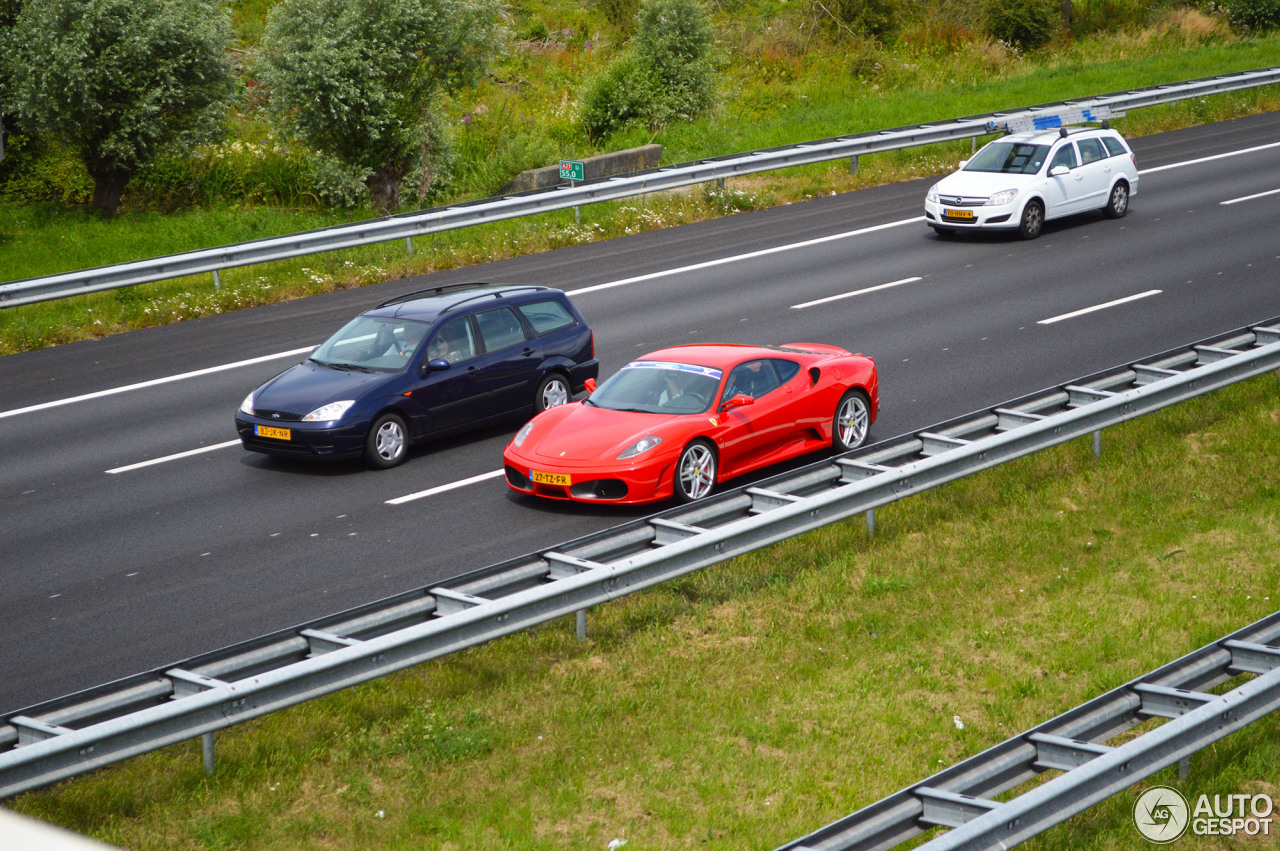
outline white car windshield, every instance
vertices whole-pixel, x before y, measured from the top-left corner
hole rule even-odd
[[[980,150],[966,165],[963,170],[967,172],[980,172],[1014,174],[1033,174],[1039,171],[1048,154],[1049,146],[996,141],[989,144]]]
[[[695,365],[657,361],[637,361],[628,364],[598,387],[589,398],[589,404],[608,409],[661,414],[692,414],[706,412],[713,402],[723,374],[721,370]]]
[[[415,321],[388,317],[359,316],[349,322],[314,351],[309,360],[329,367],[379,372],[393,372],[402,370],[408,365],[429,329],[427,324]]]

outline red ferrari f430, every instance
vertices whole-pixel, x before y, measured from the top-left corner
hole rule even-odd
[[[774,347],[721,344],[700,344],[665,348],[633,361],[591,391],[585,400],[547,409],[524,425],[504,450],[505,477],[511,490],[547,498],[591,502],[641,503],[672,499],[685,503],[705,497],[720,483],[764,467],[829,447],[841,452],[862,445],[877,415],[879,403],[877,371],[873,358],[825,344],[797,343]]]

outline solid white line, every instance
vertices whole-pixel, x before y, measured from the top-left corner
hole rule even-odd
[[[505,471],[497,470],[426,490],[387,500],[385,504],[396,505],[431,496],[502,476]]]
[[[1280,194],[1280,189],[1276,189],[1250,195],[1220,202],[1220,205],[1228,205],[1251,200],[1271,195]]]
[[[662,277],[685,273],[797,249],[861,235],[923,221],[923,216],[898,221],[789,244],[705,262],[590,286],[566,292],[572,296],[604,290]]]
[[[1065,314],[1039,321],[1037,324],[1046,325],[1069,319],[1152,296],[1162,293],[1162,290],[1155,289],[1141,293]]]
[[[233,446],[240,445],[241,441],[237,439],[222,443],[183,452],[142,462],[111,469],[104,471],[108,474],[118,474],[162,463]]]
[[[830,302],[886,289],[897,286],[922,280],[921,276],[916,276],[870,287],[791,306],[791,309],[802,309]]]
[[[1265,144],[1250,148],[1166,165],[1152,168],[1139,170],[1140,175],[1193,165],[1216,160],[1255,152],[1279,146],[1280,142]]]
[[[161,385],[185,379],[197,377],[277,359],[311,352],[316,347],[308,347],[203,369],[95,392],[8,411],[0,411],[0,419],[122,393]]]

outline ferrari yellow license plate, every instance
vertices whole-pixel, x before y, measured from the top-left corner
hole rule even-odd
[[[569,486],[572,484],[570,475],[551,473],[536,471],[530,471],[530,478],[533,482],[541,484],[563,486]]]
[[[974,219],[974,214],[972,210],[966,210],[944,209],[943,215],[947,218],[956,219]]]
[[[291,439],[291,429],[260,425],[256,425],[254,430],[257,437],[268,438],[287,441]]]

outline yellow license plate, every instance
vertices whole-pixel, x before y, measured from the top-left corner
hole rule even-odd
[[[260,425],[255,425],[255,434],[259,437],[283,440],[291,440],[291,429]]]
[[[944,209],[943,213],[944,217],[955,219],[974,219],[974,214],[972,210],[966,210]]]
[[[530,478],[533,482],[541,484],[561,486],[569,486],[572,484],[570,475],[551,473],[536,471],[530,471]]]

